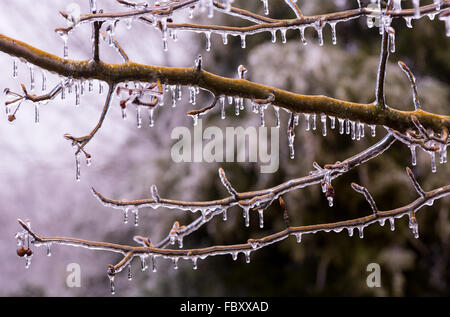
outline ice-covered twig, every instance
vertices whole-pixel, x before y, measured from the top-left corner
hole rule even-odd
[[[362,194],[370,205],[374,215],[375,215],[378,213],[378,209],[375,202],[373,198],[366,188],[355,183],[352,183],[351,186],[354,190]]]
[[[407,76],[410,82],[412,90],[413,95],[413,99],[414,105],[416,110],[420,109],[420,104],[418,96],[416,81],[415,77],[407,65],[401,61],[397,61],[399,66]]]

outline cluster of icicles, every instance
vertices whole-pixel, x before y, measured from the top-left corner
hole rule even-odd
[[[337,23],[342,21],[338,20],[326,21],[319,19],[307,25],[272,28],[268,30],[271,34],[273,44],[277,41],[277,32],[281,33],[281,43],[287,43],[286,34],[288,30],[299,30],[301,41],[306,46],[305,29],[312,26],[316,31],[319,45],[323,46],[323,29],[329,23],[331,30],[331,40],[334,45],[337,44],[336,27]],[[390,47],[393,53],[395,50],[395,33],[394,29],[390,27],[392,20],[391,15],[381,15],[381,5],[380,0],[372,0],[368,8],[373,10],[373,14],[367,15],[367,26],[371,28],[376,25],[379,27],[381,35],[385,29],[388,31],[391,44]],[[242,49],[246,47],[246,36],[263,31],[259,30],[248,31],[244,32],[240,31],[226,31],[214,29],[202,30],[198,30],[194,28],[186,30],[204,34],[206,41],[206,51],[210,51],[211,47],[211,35],[214,33],[221,36],[224,45],[228,45],[228,36],[240,37],[241,45]],[[171,38],[175,43],[178,39],[176,28],[168,28],[167,22],[171,20],[171,15],[164,16],[151,16],[152,25],[161,32],[164,51],[168,51],[168,39]],[[201,0],[195,5],[189,7],[189,17],[192,19],[197,8],[201,12],[207,12],[208,18],[213,18],[215,9],[214,0]],[[117,25],[122,20],[118,19],[105,19],[107,37],[106,41],[112,47],[119,51],[117,44],[113,39]],[[419,9],[420,5],[420,0],[412,0],[414,11],[414,15],[404,17],[407,27],[412,28],[412,20],[421,18],[422,16]],[[68,34],[65,32],[59,32],[64,44],[63,52],[64,58],[68,58]],[[446,35],[450,37],[450,14],[444,14],[439,18],[446,24]],[[433,0],[436,8],[434,12],[426,14],[432,21],[440,10],[441,4],[441,0]],[[140,16],[124,18],[127,29],[131,29],[133,20],[138,19]],[[226,12],[230,11],[233,0],[222,0]],[[401,0],[394,0],[394,11],[402,11]],[[264,7],[264,13],[268,16],[269,10],[268,0],[262,0]],[[77,17],[67,19],[70,26],[76,26],[73,21],[77,21]],[[149,6],[141,3],[134,6],[138,9],[144,9]],[[93,12],[96,10],[96,5],[94,0],[90,10]],[[94,31],[92,34],[92,44],[94,47]],[[239,13],[234,12],[233,15],[239,16]],[[171,1],[164,1],[163,5]],[[358,4],[361,9],[361,4],[359,0]]]

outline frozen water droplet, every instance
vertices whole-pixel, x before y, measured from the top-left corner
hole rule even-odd
[[[245,257],[246,263],[250,263],[250,251],[245,251],[244,254],[245,252]]]
[[[124,209],[123,212],[123,221],[125,224],[128,223],[128,209]]]
[[[129,264],[128,267],[128,280],[131,281],[132,279],[132,275],[131,264]]]
[[[139,224],[139,211],[138,209],[134,209],[133,213],[134,213],[135,218],[134,225],[136,228]]]
[[[330,120],[330,127],[331,129],[335,129],[335,124],[336,118],[333,116],[328,116]]]
[[[353,235],[354,228],[352,227],[347,227],[348,234],[351,238]]]
[[[260,209],[258,210],[259,216],[259,227],[262,228],[264,227],[264,213],[262,209]]]
[[[210,51],[211,47],[211,32],[205,32],[206,40],[206,51]]]
[[[244,48],[242,49],[246,48],[246,36],[245,34],[241,34],[240,36],[241,40],[241,48]]]
[[[13,60],[13,78],[17,78],[18,74],[18,59],[14,57]]]
[[[326,121],[327,117],[325,114],[321,114],[322,131],[322,135],[325,136],[327,135],[327,125]]]
[[[332,44],[335,45],[337,44],[336,29],[336,23],[330,23],[331,30],[332,36]]]
[[[411,163],[414,167],[415,166],[417,162],[416,161],[416,147],[415,145],[411,145],[409,146],[411,153]]]
[[[432,173],[436,173],[437,168],[436,167],[436,152],[434,151],[430,151],[429,154],[431,158],[431,169]]]
[[[345,119],[338,118],[339,126],[339,132],[341,135],[344,134],[344,127]]]
[[[303,45],[307,45],[307,42],[305,36],[305,26],[304,28],[303,26],[299,28],[300,33],[300,37]]]
[[[245,219],[245,226],[248,227],[249,227],[250,222],[249,209],[250,208],[246,207],[245,206],[243,215]]]
[[[176,258],[173,258],[173,263],[175,271],[176,270],[178,270],[178,257],[174,257]]]
[[[232,252],[231,256],[232,254],[232,258],[235,262],[237,259],[237,257],[238,253],[236,252]]]
[[[137,106],[136,109],[136,124],[137,128],[141,128],[142,126],[142,121],[141,110],[139,106]]]
[[[301,243],[302,239],[302,233],[297,233],[293,234],[295,235],[297,243]]]
[[[226,221],[227,219],[227,211],[225,208],[222,212],[223,221]]]
[[[359,233],[359,237],[362,239],[364,236],[364,231],[363,233],[364,228],[365,227],[362,226],[358,227]]]
[[[193,265],[193,269],[196,270],[197,270],[197,263],[198,259],[199,258],[195,257],[193,258],[192,259]]]
[[[152,261],[152,272],[156,272],[157,270],[156,264],[156,260],[155,256],[153,256],[151,257]]]
[[[306,113],[304,115],[306,120],[306,124],[305,128],[307,132],[308,131],[310,130],[310,114],[306,114]]]
[[[395,229],[395,220],[392,216],[392,218],[389,218],[390,226],[391,231],[394,231]]]

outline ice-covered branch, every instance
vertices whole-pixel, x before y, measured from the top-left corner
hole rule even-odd
[[[392,210],[380,211],[369,216],[339,222],[300,226],[290,226],[279,232],[258,239],[249,239],[247,243],[231,245],[212,246],[206,248],[181,250],[177,249],[163,249],[152,246],[149,240],[138,237],[134,239],[145,246],[132,246],[103,242],[90,241],[76,238],[56,237],[47,237],[36,234],[23,220],[17,220],[24,230],[16,235],[20,247],[31,238],[31,243],[37,246],[46,245],[49,249],[49,245],[56,244],[82,247],[94,250],[101,250],[120,253],[125,257],[116,265],[108,265],[108,275],[111,281],[111,289],[114,294],[114,275],[119,272],[132,261],[133,257],[140,257],[143,270],[147,269],[146,258],[151,256],[153,264],[158,256],[172,261],[176,270],[179,259],[191,260],[196,270],[198,258],[204,259],[210,256],[225,255],[229,254],[236,260],[239,253],[244,253],[247,263],[250,262],[250,253],[270,245],[282,241],[291,235],[296,237],[297,241],[301,242],[302,236],[307,234],[333,231],[338,233],[346,229],[350,237],[357,228],[362,239],[364,228],[377,222],[383,225],[387,219],[391,222],[391,229],[393,228],[395,219],[408,215],[410,219],[409,223],[415,237],[418,237],[417,222],[414,214],[425,205],[432,205],[435,200],[450,195],[450,184],[425,193],[419,198],[407,205]],[[175,222],[174,227],[178,228]]]
[[[219,175],[222,182],[231,196],[222,199],[210,201],[184,201],[167,199],[160,197],[156,201],[154,197],[149,199],[135,200],[122,200],[120,201],[107,198],[94,189],[92,189],[93,193],[105,206],[120,210],[126,215],[129,210],[133,210],[150,207],[154,209],[162,207],[172,209],[184,210],[194,212],[200,211],[204,222],[211,215],[213,216],[224,213],[230,208],[234,206],[239,206],[246,209],[266,207],[276,199],[289,192],[317,184],[321,184],[326,179],[328,185],[332,180],[338,177],[352,169],[385,152],[395,141],[394,136],[389,132],[385,137],[374,145],[360,153],[340,162],[333,164],[329,164],[319,170],[312,172],[307,176],[289,180],[274,187],[257,191],[239,193],[234,189],[229,181],[226,177],[222,168],[219,169]]]

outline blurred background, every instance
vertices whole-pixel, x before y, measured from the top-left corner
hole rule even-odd
[[[82,95],[80,108],[76,108],[74,93],[63,100],[59,97],[40,108],[40,124],[34,124],[33,104],[23,103],[14,123],[10,124],[3,113],[0,123],[0,197],[1,201],[0,260],[0,296],[110,296],[106,267],[122,258],[112,253],[53,245],[51,257],[47,257],[45,248],[35,248],[31,266],[26,271],[24,259],[17,256],[14,235],[19,229],[16,218],[29,219],[38,233],[128,244],[134,244],[132,237],[137,234],[149,236],[153,242],[165,237],[176,219],[183,225],[195,219],[191,213],[161,209],[140,209],[140,225],[123,224],[121,212],[102,206],[90,191],[91,185],[108,197],[116,199],[148,199],[150,184],[157,184],[161,197],[190,200],[211,200],[228,196],[217,175],[218,166],[222,166],[238,192],[262,189],[310,173],[313,160],[321,165],[345,159],[376,143],[386,132],[380,126],[374,139],[366,128],[366,138],[356,142],[332,129],[325,138],[319,129],[306,133],[302,116],[295,140],[295,159],[289,159],[286,131],[287,114],[281,111],[280,150],[280,169],[274,174],[261,174],[258,163],[174,163],[169,153],[176,140],[169,138],[172,129],[181,125],[192,129],[192,119],[185,115],[193,106],[188,104],[188,88],[183,88],[183,99],[174,110],[166,97],[166,105],[155,110],[155,127],[149,127],[146,115],[141,129],[136,128],[135,109],[129,109],[127,121],[122,120],[119,99],[115,99],[103,127],[85,149],[94,156],[90,168],[82,162],[80,183],[75,181],[75,160],[71,146],[62,134],[85,135],[96,125],[106,95],[99,95],[96,81],[94,91]],[[169,261],[159,260],[157,273],[141,272],[138,259],[133,262],[134,281],[128,281],[125,272],[116,277],[117,296],[411,296],[450,295],[450,201],[447,197],[418,212],[420,238],[415,240],[405,217],[396,221],[396,231],[375,225],[366,228],[364,239],[342,233],[322,233],[304,236],[300,245],[292,237],[251,254],[251,264],[246,264],[242,253],[235,262],[230,256],[213,257],[199,263],[195,272],[191,262],[181,260],[177,271]],[[148,26],[134,21],[129,30],[123,21],[116,27],[116,37],[133,61],[153,65],[191,67],[197,54],[202,54],[205,70],[224,76],[236,77],[239,64],[247,66],[249,80],[305,94],[320,94],[356,102],[373,102],[380,41],[377,28],[368,29],[365,18],[337,24],[337,45],[332,45],[329,25],[324,30],[324,46],[318,46],[317,35],[313,28],[306,29],[307,46],[302,45],[298,32],[287,31],[287,44],[271,43],[270,32],[247,37],[247,48],[241,49],[239,38],[231,38],[225,47],[220,36],[212,35],[212,50],[206,52],[204,34],[178,33],[178,42],[169,40],[169,52],[163,52],[160,33]],[[367,187],[382,211],[399,207],[417,198],[404,171],[411,161],[409,148],[397,143],[385,153],[334,181],[336,195],[334,207],[330,208],[318,185],[284,195],[292,225],[314,224],[360,217],[371,212],[362,196],[351,189],[350,182],[356,182]],[[425,110],[447,115],[450,92],[450,40],[445,38],[444,22],[425,17],[413,21],[413,28],[407,28],[403,19],[392,22],[396,32],[396,52],[391,54],[387,72],[387,104],[398,109],[413,109],[409,82],[396,63],[403,60],[416,75],[421,102]],[[57,13],[69,3],[58,1],[7,0],[2,2],[0,33],[26,42],[40,49],[62,56],[64,43],[53,30],[67,23]],[[241,209],[231,208],[227,222],[218,217],[184,240],[185,249],[239,243],[284,229],[281,210],[276,202],[265,213],[263,230],[259,228],[257,213],[251,212],[250,228],[245,228]],[[449,183],[450,171],[447,165],[439,165],[436,173],[432,175],[429,156],[419,150],[417,166],[412,169],[426,191]],[[220,120],[220,111],[214,110],[204,117],[203,126],[256,126],[259,120],[248,104],[240,116],[234,116],[234,106],[227,107],[227,120]],[[0,87],[19,91],[21,83],[30,86],[29,68],[21,62],[18,79],[13,79],[13,59],[0,53]],[[91,54],[90,25],[82,25],[69,35],[69,59],[89,59]],[[356,0],[306,0],[299,3],[305,16],[358,7]],[[212,20],[195,9],[193,22],[230,25],[246,25],[241,20],[216,13]],[[81,288],[66,287],[68,263],[79,263],[81,268]],[[381,268],[381,288],[367,288],[368,263],[379,263]],[[280,0],[269,0],[270,16],[276,18],[294,17],[292,11]],[[122,62],[114,50],[104,42],[101,48],[102,60],[114,63]],[[241,1],[235,5],[263,14],[262,1]],[[124,10],[111,1],[98,0],[98,6],[108,11]],[[196,107],[200,108],[210,103],[211,96],[201,91]],[[35,68],[36,92],[41,93],[41,71]],[[59,76],[47,74],[48,88],[60,82]],[[267,125],[275,125],[271,109],[265,112]],[[88,12],[88,1],[73,1],[80,5],[82,14]],[[187,17],[177,14],[174,21],[182,21]],[[403,1],[405,7],[411,6],[410,1]]]

